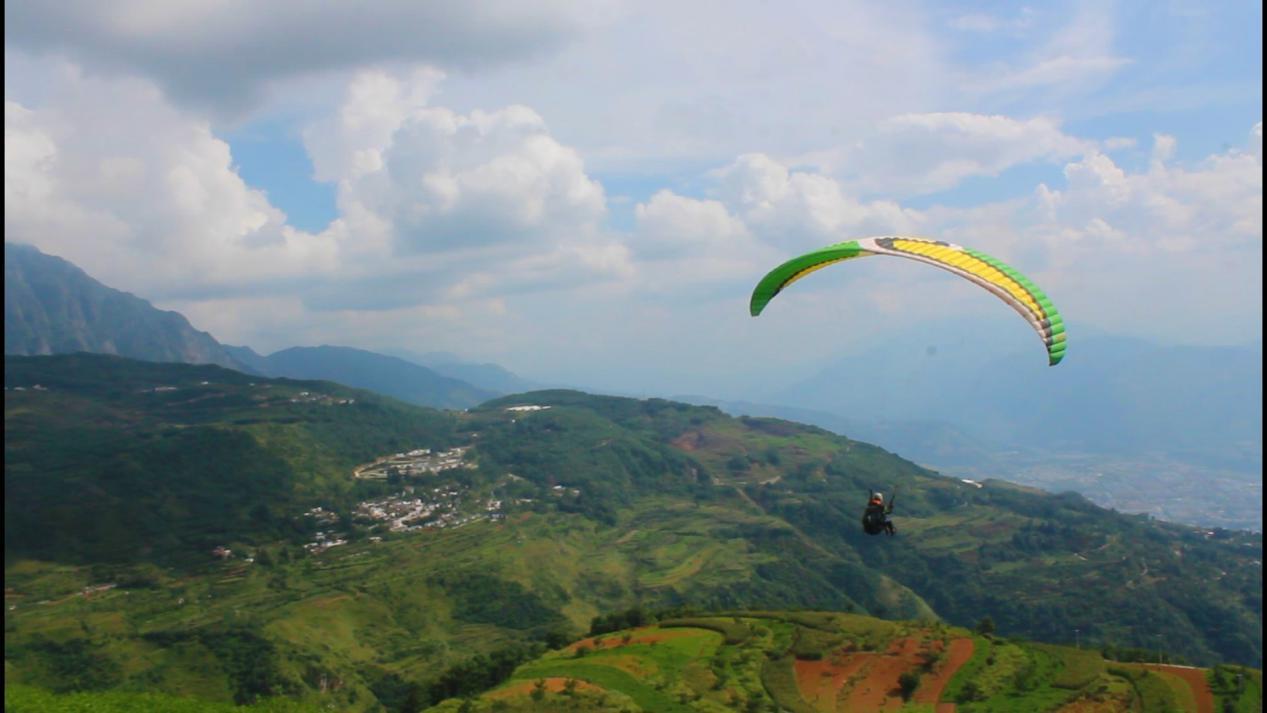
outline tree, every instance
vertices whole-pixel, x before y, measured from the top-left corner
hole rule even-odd
[[[995,633],[995,625],[991,617],[987,616],[979,621],[975,629],[977,633],[986,636],[991,635]]]
[[[976,681],[968,681],[963,687],[956,697],[956,702],[963,703],[975,701],[984,700],[985,696],[979,685]]]
[[[909,701],[911,697],[920,684],[920,674],[908,671],[900,675],[898,681],[902,697],[904,701]]]

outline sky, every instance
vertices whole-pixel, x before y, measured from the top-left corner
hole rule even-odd
[[[222,342],[266,353],[291,346],[326,344],[453,354],[502,365],[530,379],[648,393],[741,396],[805,378],[823,365],[929,322],[967,317],[1028,327],[996,298],[954,276],[913,262],[882,258],[837,266],[797,283],[754,320],[747,309],[750,290],[769,269],[800,252],[860,236],[910,234],[970,245],[1014,266],[1043,288],[1065,316],[1074,359],[1079,330],[1198,345],[1250,344],[1262,339],[1262,17],[1258,2],[854,2],[485,0],[341,3],[150,0],[35,2],[5,2],[5,238],[68,259],[104,283],[180,312]],[[1035,336],[1032,359],[1045,358]]]

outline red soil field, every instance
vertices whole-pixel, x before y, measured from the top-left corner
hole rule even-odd
[[[573,653],[582,646],[587,647],[592,650],[608,649],[626,645],[641,644],[648,644],[669,639],[696,635],[696,632],[686,629],[655,630],[649,634],[647,629],[636,629],[628,642],[623,641],[623,637],[615,635],[605,635],[587,638],[569,645],[566,650]]]
[[[895,641],[886,652],[835,653],[829,659],[817,661],[797,661],[795,665],[796,677],[802,698],[825,713],[840,710],[878,711],[899,709],[903,706],[898,679],[904,673],[918,669],[927,656],[939,651],[942,643],[920,638],[906,638]],[[973,648],[971,639],[952,640],[946,659],[935,672],[924,676],[913,702],[936,704],[937,713],[951,713],[956,709],[952,703],[938,704],[937,700],[956,671],[971,658]]]
[[[486,697],[495,699],[530,695],[536,684],[536,680],[520,682],[490,694]],[[553,693],[559,693],[564,690],[568,679],[564,677],[550,677],[543,679],[546,683],[546,691]],[[576,679],[575,690],[593,692],[605,690],[603,688],[583,680]]]
[[[1192,690],[1197,703],[1197,713],[1215,713],[1215,700],[1206,677],[1206,672],[1202,669],[1171,665],[1155,664],[1143,664],[1144,667],[1150,670],[1161,671],[1175,675],[1183,679]]]
[[[828,660],[810,661],[795,661],[795,675],[802,698],[819,709],[825,711],[835,711],[837,694],[848,680],[870,659],[879,655],[872,653],[859,653],[849,655],[838,664]]]
[[[972,638],[960,638],[951,641],[945,658],[941,665],[933,672],[924,676],[913,698],[915,702],[935,704],[936,713],[955,713],[955,703],[938,703],[943,691],[953,676],[972,656],[974,649]]]

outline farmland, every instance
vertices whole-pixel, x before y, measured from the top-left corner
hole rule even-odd
[[[465,711],[791,711],[795,713],[832,713],[836,711],[985,712],[1058,711],[1062,713],[1170,710],[1197,713],[1238,709],[1261,700],[1261,672],[1245,669],[1211,669],[1107,660],[1099,651],[1013,640],[928,621],[888,621],[838,612],[734,611],[723,615],[665,619],[657,623],[588,637],[519,666],[504,683],[480,696],[448,700],[428,710],[434,713]]]

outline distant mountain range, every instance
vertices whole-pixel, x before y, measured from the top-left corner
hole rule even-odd
[[[180,313],[159,310],[144,299],[103,285],[72,264],[60,258],[44,254],[34,247],[5,242],[5,353],[19,355],[46,355],[81,351],[110,354],[151,361],[213,364],[248,371],[246,366],[232,357],[211,335],[196,329]]]
[[[411,403],[440,408],[462,409],[481,403],[504,393],[475,386],[465,381],[443,375],[435,370],[398,358],[354,348],[324,345],[315,347],[292,347],[263,357],[246,347],[228,347],[228,352],[263,375],[299,379],[316,379],[332,381],[354,387],[367,389]]]
[[[947,425],[996,450],[1021,449],[1121,455],[1164,455],[1206,465],[1260,474],[1262,465],[1262,346],[1166,346],[1119,336],[1071,333],[1069,357],[1057,367],[1048,367],[1022,329],[1007,332],[992,324],[948,322],[902,336],[859,354],[841,359],[799,383],[765,395],[760,401],[837,414],[858,422],[936,422]],[[1001,349],[984,349],[981,344],[1002,345]]]
[[[705,396],[679,397],[692,402],[718,405],[731,413],[789,418],[876,443],[905,456],[939,468],[961,468],[1017,480],[1018,463],[1057,462],[1070,454],[1151,460],[1159,457],[1255,479],[1262,475],[1262,344],[1237,347],[1160,346],[1143,340],[1072,330],[1069,357],[1055,369],[1036,356],[1031,334],[1003,320],[945,321],[922,327],[837,362],[799,382],[740,400],[722,401]],[[465,409],[495,396],[544,388],[495,364],[473,363],[452,354],[387,348],[380,353],[339,346],[295,347],[264,356],[247,347],[230,347],[193,328],[179,313],[159,311],[143,299],[106,287],[69,263],[30,247],[6,243],[6,353],[27,355],[90,351],[148,360],[218,364],[256,375],[337,381],[424,406]]]
[[[208,333],[197,330],[180,313],[160,310],[144,299],[106,286],[64,259],[42,253],[34,247],[5,242],[5,354],[44,355],[83,352],[111,354],[148,361],[219,365],[254,375],[331,381],[368,389],[408,402],[438,408],[466,408],[506,393],[528,390],[536,386],[495,365],[465,363],[448,355],[424,355],[408,360],[353,348],[333,346],[293,347],[263,357],[248,347],[223,345]],[[426,362],[440,362],[432,369]]]
[[[444,352],[419,353],[404,349],[392,348],[378,350],[384,354],[397,357],[432,370],[444,376],[463,381],[485,390],[505,394],[521,393],[550,387],[558,385],[548,385],[524,379],[497,364],[489,363],[472,363],[456,355]]]
[[[714,406],[733,416],[771,417],[814,425],[838,434],[875,444],[922,464],[935,464],[940,467],[975,465],[992,462],[1001,445],[984,442],[978,437],[943,421],[925,420],[889,420],[847,417],[830,411],[754,402],[718,399],[700,395],[680,395],[672,398],[688,403]]]

